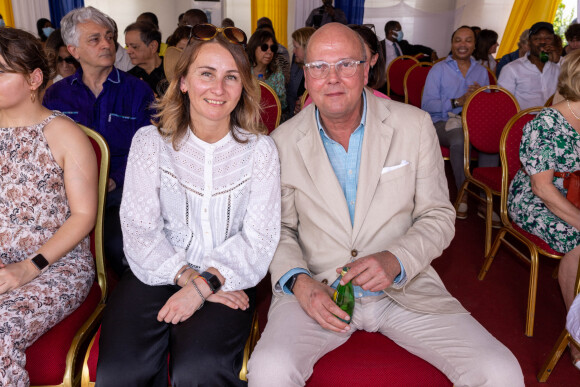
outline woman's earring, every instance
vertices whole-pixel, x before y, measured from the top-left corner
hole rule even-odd
[[[31,102],[34,103],[35,103],[36,99],[36,95],[35,91],[31,91],[30,96]]]

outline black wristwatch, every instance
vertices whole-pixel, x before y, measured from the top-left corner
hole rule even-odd
[[[452,108],[458,108],[459,106],[457,99],[453,98],[451,100]]]
[[[37,254],[36,256],[31,259],[31,261],[34,265],[40,272],[44,272],[45,269],[49,266],[49,262],[46,259],[42,254]]]
[[[199,276],[205,279],[212,293],[216,293],[220,289],[222,285],[217,276],[206,271],[203,271]]]

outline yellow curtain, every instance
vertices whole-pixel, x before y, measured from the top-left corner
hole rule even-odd
[[[10,0],[0,0],[0,13],[2,16],[5,22],[6,26],[14,27],[14,19],[12,7],[12,1]]]
[[[288,0],[279,0],[275,1],[267,0],[251,0],[251,12],[252,32],[254,32],[257,26],[256,24],[258,19],[262,17],[269,17],[272,21],[277,41],[286,47],[288,46],[287,41],[288,40],[287,33]]]
[[[554,19],[558,6],[561,0],[544,0],[540,1],[528,0],[515,0],[501,43],[496,56],[498,58],[515,50],[521,34],[524,30],[529,28],[536,22],[544,21],[552,23]]]

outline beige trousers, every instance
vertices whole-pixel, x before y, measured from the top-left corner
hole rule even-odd
[[[524,386],[524,380],[518,361],[509,350],[489,333],[470,314],[425,314],[412,311],[399,305],[387,296],[357,299],[350,331],[346,333],[336,333],[324,329],[304,312],[294,296],[286,295],[282,297],[275,297],[270,308],[266,327],[251,357],[248,367],[249,387],[270,387],[303,386],[313,372],[314,364],[324,355],[346,342],[355,330],[361,329],[371,332],[380,332],[408,351],[429,362],[440,370],[457,386],[507,386],[511,387]]]

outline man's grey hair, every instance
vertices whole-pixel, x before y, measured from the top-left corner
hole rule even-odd
[[[354,31],[349,28],[354,34],[358,40],[361,48],[361,60],[366,62],[368,58],[367,59],[366,52],[366,48],[364,39],[358,33]],[[305,48],[305,55],[304,62],[308,64],[308,46],[310,42],[313,39],[309,38]]]
[[[79,23],[93,22],[108,29],[114,33],[115,29],[109,17],[99,10],[91,6],[85,7],[75,9],[66,14],[61,21],[61,35],[66,46],[70,45],[78,47],[79,43],[80,33],[77,27]]]

